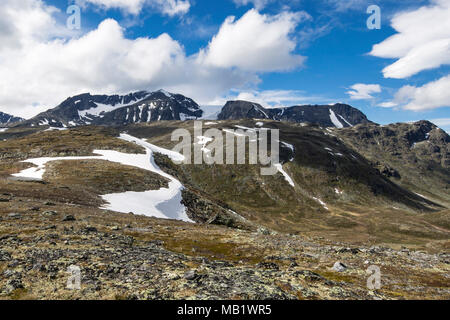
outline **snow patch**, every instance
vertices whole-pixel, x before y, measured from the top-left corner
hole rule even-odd
[[[339,117],[351,127],[353,127],[353,125],[347,121],[344,117],[338,114]]]
[[[145,148],[147,154],[130,154],[107,150],[94,150],[94,154],[99,154],[99,156],[78,157],[62,157],[29,159],[22,162],[32,163],[38,167],[26,169],[17,174],[13,174],[14,177],[37,179],[41,180],[45,172],[45,166],[48,162],[66,160],[104,160],[136,167],[142,169],[156,173],[170,180],[168,188],[143,192],[128,192],[104,195],[101,197],[109,203],[100,209],[103,209],[125,213],[133,212],[159,218],[168,219],[173,219],[191,222],[186,213],[186,208],[181,204],[182,198],[181,192],[183,188],[182,184],[176,179],[162,171],[154,162],[153,153],[160,153],[165,155],[175,161],[184,161],[184,156],[176,152],[155,146],[142,140],[126,134],[121,134],[120,138],[126,141],[135,143]]]
[[[49,120],[47,119],[43,119],[45,120],[41,120],[38,124],[40,126],[48,125],[49,124]]]
[[[268,120],[269,118],[269,117],[258,105],[254,104],[253,105],[253,106],[255,109],[256,110],[263,114]]]
[[[332,109],[329,109],[330,113],[330,119],[334,125],[335,127],[339,128],[343,128],[344,126],[338,119],[336,115]]]
[[[278,170],[284,177],[287,182],[293,187],[295,187],[295,184],[293,180],[286,172],[283,168],[281,164],[275,164],[275,166]]]
[[[145,100],[148,96],[148,95],[144,97],[144,98],[133,101],[127,104],[123,104],[123,97],[122,99],[122,103],[115,104],[114,106],[112,105],[97,103],[95,103],[97,107],[92,108],[87,110],[78,111],[78,116],[79,114],[80,119],[88,117],[91,118],[93,117],[91,116],[100,117],[105,113],[112,111],[119,108],[126,107],[133,105],[141,101]]]
[[[321,199],[314,197],[313,198],[313,199],[320,203],[326,210],[330,210],[329,209],[326,204],[327,203],[324,203]]]
[[[165,95],[167,96],[165,97],[171,98],[173,97],[173,93],[172,95],[171,93],[166,91],[166,90],[161,89],[161,90],[158,91],[162,93]]]
[[[44,131],[44,132],[49,131],[64,131],[68,129],[66,128],[51,127],[45,130]]]

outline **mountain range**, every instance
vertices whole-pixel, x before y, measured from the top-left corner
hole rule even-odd
[[[336,128],[350,127],[359,124],[371,123],[364,114],[357,109],[345,104],[323,105],[312,105],[294,106],[286,108],[265,108],[256,103],[245,101],[228,101],[218,116],[218,120],[258,119],[263,119],[301,123],[311,123],[326,127],[338,127]]]
[[[19,117],[15,117],[9,114],[8,114],[1,112],[0,113],[0,125],[7,125],[18,122],[25,120]]]
[[[180,94],[175,94],[162,90],[154,92],[141,91],[123,95],[92,95],[87,93],[68,98],[58,106],[20,123],[21,126],[33,126],[72,127],[82,125],[124,125],[134,123],[144,123],[162,121],[193,120],[201,118],[206,114],[195,101]],[[228,101],[214,120],[262,119],[314,124],[325,127],[335,127],[340,128],[349,127],[359,124],[371,123],[363,113],[357,109],[345,104],[323,105],[311,105],[295,106],[284,108],[265,108],[259,104],[246,101]]]
[[[92,95],[87,93],[68,98],[58,106],[45,112],[39,114],[31,119],[19,124],[22,126],[39,126],[64,127],[84,125],[123,125],[131,123],[152,122],[156,121],[179,120],[196,119],[201,117],[203,113],[198,104],[191,99],[179,94],[172,94],[162,90],[154,92],[141,91],[124,95]]]

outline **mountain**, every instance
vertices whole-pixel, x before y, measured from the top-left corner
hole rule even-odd
[[[260,104],[246,101],[228,101],[218,116],[218,120],[260,119],[266,119],[302,123],[311,123],[326,127],[339,127],[337,128],[350,127],[358,124],[371,123],[362,112],[357,109],[345,104],[325,105],[310,105],[296,106],[285,108],[276,108],[270,109],[262,107]]]
[[[0,113],[0,125],[4,125],[13,123],[22,121],[25,120],[19,117],[15,117],[11,115],[1,112]]]
[[[450,137],[445,131],[428,121],[419,121],[414,123],[398,123],[382,126],[373,124],[361,125],[336,131],[336,135],[340,138],[350,147],[356,150],[370,161],[386,176],[396,183],[434,201],[445,205],[450,203]]]
[[[179,94],[173,94],[162,90],[154,92],[141,91],[124,95],[92,95],[88,93],[69,98],[55,108],[42,113],[31,119],[24,122],[23,125],[42,126],[63,127],[85,125],[123,125],[133,123],[161,121],[162,120],[177,120],[196,119],[202,116],[203,112],[198,105],[191,99]]]
[[[261,176],[260,165],[176,164],[171,159],[176,142],[171,140],[171,133],[178,128],[193,132],[193,121],[160,121],[113,126],[79,126],[61,130],[47,130],[47,126],[17,127],[0,133],[0,265],[7,265],[6,276],[0,278],[0,297],[8,299],[53,298],[172,299],[189,298],[260,299],[295,298],[308,299],[337,298],[354,299],[375,297],[382,299],[449,298],[448,280],[450,217],[448,154],[449,136],[428,121],[380,126],[369,123],[346,128],[327,128],[284,121],[243,119],[204,122],[204,129],[211,128],[228,133],[233,129],[247,128],[252,131],[278,128],[282,163],[274,176]],[[53,279],[66,270],[72,260],[90,264],[91,269],[82,269],[89,279],[83,282],[87,292],[69,291],[64,286],[52,287]],[[383,287],[368,294],[365,270],[372,263],[383,267]],[[194,223],[163,219],[151,211],[173,213],[182,203],[188,216]],[[202,151],[207,157],[213,144],[197,134],[190,144],[203,144]],[[16,177],[20,172],[43,177],[40,181]],[[348,267],[343,272],[332,268],[338,261]],[[35,158],[58,157],[46,164]],[[40,167],[38,171],[27,159]],[[146,152],[151,145],[153,153]]]

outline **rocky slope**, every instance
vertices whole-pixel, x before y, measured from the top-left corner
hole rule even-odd
[[[448,178],[450,173],[445,170],[448,138],[435,127],[427,123],[394,126],[382,140],[377,140],[380,134],[368,134],[385,128],[371,124],[342,129],[322,128],[318,126],[268,120],[240,120],[232,121],[203,122],[204,128],[215,128],[219,130],[271,128],[280,130],[282,168],[294,183],[292,187],[280,172],[273,176],[261,176],[258,165],[175,165],[167,156],[157,155],[154,159],[161,169],[181,181],[185,188],[182,201],[195,224],[139,216],[140,212],[121,214],[100,209],[105,203],[100,194],[114,192],[136,192],[167,187],[167,179],[135,168],[105,161],[81,160],[48,163],[43,181],[12,180],[11,175],[31,166],[21,161],[35,157],[88,156],[95,150],[112,150],[132,154],[141,154],[145,151],[137,145],[117,138],[122,131],[170,150],[177,142],[170,140],[171,132],[180,128],[193,131],[193,121],[172,121],[132,124],[116,127],[81,126],[61,131],[46,131],[44,127],[16,127],[0,134],[0,299],[46,298],[73,299],[352,299],[449,299],[449,265],[450,203],[434,189],[430,189],[426,199],[378,165],[373,157],[382,151],[377,142],[389,150],[389,143],[420,146],[429,137],[424,150],[413,148],[405,157],[413,163],[426,160],[444,170],[426,172],[428,179]],[[368,290],[366,269],[371,265],[379,266],[383,275],[381,290]],[[73,291],[66,289],[69,265],[78,265],[82,271],[82,289]],[[351,143],[357,136],[374,147],[367,150]],[[396,165],[387,165],[402,178],[407,175]],[[441,152],[426,154],[426,150],[437,150],[434,146],[440,147]],[[338,260],[346,267],[333,268]],[[413,180],[412,184],[418,188],[422,182]]]
[[[203,112],[197,104],[191,99],[178,94],[172,94],[162,90],[154,92],[141,91],[122,96],[118,95],[113,96],[84,94],[69,98],[56,107],[38,115],[35,117],[22,123],[21,126],[39,126],[66,127],[84,125],[123,125],[131,123],[150,122],[165,120],[176,120],[195,119],[201,117]]]
[[[366,116],[360,111],[348,105],[343,104],[327,105],[315,105],[296,106],[285,108],[281,108],[267,109],[256,103],[245,101],[228,101],[218,116],[218,120],[260,119],[266,119],[291,122],[316,124],[325,127],[336,127],[340,128],[353,126],[353,125],[370,123]]]
[[[0,113],[0,126],[8,125],[13,123],[22,121],[25,120],[19,117],[15,117],[11,115],[1,112]]]
[[[311,300],[324,299],[439,299],[446,300],[450,298],[449,283],[449,255],[437,252],[427,252],[405,247],[396,249],[377,246],[359,246],[327,241],[322,238],[243,231],[207,225],[199,225],[103,211],[81,205],[68,205],[58,201],[53,203],[30,196],[17,196],[12,189],[7,202],[0,202],[0,299],[108,299],[113,300],[144,299],[293,299]],[[366,271],[370,265],[378,266],[382,273],[380,289],[371,290],[367,286],[368,275]],[[80,267],[81,279],[80,291],[67,289],[70,265]],[[332,268],[337,262],[346,267]]]
[[[450,203],[450,136],[444,131],[428,121],[420,121],[415,123],[400,123],[383,126],[373,125],[358,126],[336,131],[337,135],[348,145],[358,151],[367,158],[386,176],[396,183],[416,192],[423,196],[442,203]]]

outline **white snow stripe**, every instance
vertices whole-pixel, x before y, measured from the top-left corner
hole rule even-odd
[[[293,187],[295,187],[295,184],[293,180],[286,172],[283,168],[281,164],[276,164],[275,166],[278,170],[284,177],[287,182]]]
[[[335,127],[339,128],[343,128],[344,126],[338,119],[336,116],[336,115],[332,109],[329,109],[330,113],[330,117],[331,121],[334,125]]]

